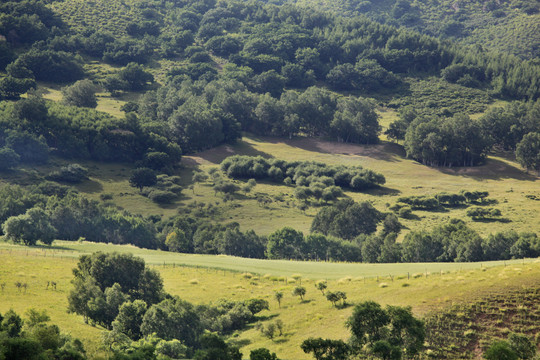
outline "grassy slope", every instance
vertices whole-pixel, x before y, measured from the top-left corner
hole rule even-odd
[[[264,155],[289,160],[315,160],[334,164],[361,165],[382,173],[387,179],[386,187],[365,193],[349,192],[345,194],[357,201],[371,201],[380,211],[387,211],[387,205],[392,205],[401,196],[434,194],[441,192],[457,192],[462,189],[490,191],[490,198],[498,201],[497,207],[510,222],[474,222],[467,217],[465,207],[443,212],[414,211],[419,218],[415,220],[402,220],[406,228],[405,233],[411,229],[430,228],[453,217],[462,218],[482,235],[507,230],[540,232],[538,217],[540,203],[524,196],[538,193],[538,178],[522,171],[516,163],[504,154],[490,157],[485,165],[472,168],[430,168],[405,158],[401,147],[392,143],[364,146],[301,138],[290,140],[289,139],[245,137],[235,145],[225,145],[194,155],[183,157],[183,168],[178,171],[186,188],[191,182],[191,177],[194,169],[206,170],[217,165],[227,156],[234,154]],[[319,208],[311,207],[305,213],[295,207],[291,187],[260,182],[249,195],[239,194],[233,202],[224,203],[219,195],[215,195],[210,183],[195,184],[193,192],[185,188],[182,198],[174,204],[162,207],[141,196],[136,189],[129,186],[128,179],[134,164],[114,164],[90,162],[79,162],[90,169],[90,180],[77,185],[77,189],[87,196],[98,200],[105,193],[113,195],[112,203],[129,211],[145,215],[156,214],[167,216],[183,213],[194,203],[213,203],[218,209],[217,215],[213,215],[213,220],[222,222],[237,221],[244,230],[252,229],[261,234],[268,234],[284,226],[291,226],[303,231],[308,232],[313,217]],[[4,175],[2,181],[21,184],[34,183],[53,169],[68,162],[64,160],[54,159],[47,167],[29,167]],[[257,194],[273,197],[274,201],[266,207],[258,206]],[[396,113],[388,112],[383,115],[383,123],[394,117]]]
[[[80,243],[60,242],[54,251],[7,245],[0,245],[0,282],[6,282],[5,292],[0,294],[0,313],[12,308],[23,314],[29,307],[47,310],[53,322],[74,336],[83,338],[91,356],[104,354],[99,348],[101,330],[85,324],[81,317],[66,313],[67,305],[66,296],[70,289],[71,269],[76,265],[75,256],[80,252],[103,250],[108,251],[121,249],[142,256],[150,263],[157,264],[167,260],[168,266],[154,265],[164,277],[165,290],[195,303],[207,303],[209,299],[226,298],[240,300],[256,297],[268,299],[271,309],[260,314],[269,321],[282,320],[285,326],[284,335],[271,340],[264,338],[254,327],[233,336],[232,340],[243,346],[244,355],[251,349],[264,346],[276,352],[281,359],[309,359],[299,348],[302,339],[313,336],[347,339],[348,333],[343,323],[350,315],[352,308],[337,310],[313,287],[314,280],[320,278],[318,269],[314,271],[311,263],[299,263],[289,270],[303,275],[302,284],[307,290],[306,300],[302,303],[290,293],[299,284],[290,279],[287,283],[268,276],[247,276],[243,274],[205,268],[173,267],[169,264],[176,258],[180,263],[187,257],[179,254],[159,254],[157,258],[150,251],[127,247]],[[387,265],[402,274],[421,268],[427,268],[434,273],[407,280],[407,276],[395,276],[393,281],[388,277],[363,279],[358,272],[337,280],[336,276],[349,271],[336,271],[328,283],[329,290],[341,290],[346,292],[350,303],[370,299],[386,304],[412,306],[417,316],[459,302],[469,302],[492,293],[525,287],[540,288],[540,265],[539,260],[531,262],[508,262],[507,266],[485,267],[480,268],[479,264],[449,264]],[[222,267],[239,268],[255,273],[261,269],[247,260],[223,257],[201,256],[191,256],[192,260],[202,266],[215,266],[215,260]],[[278,275],[284,273],[283,262],[268,262],[268,268]],[[29,285],[27,293],[18,292],[13,284],[17,281],[25,282]],[[279,309],[273,297],[274,291],[283,291],[284,298]],[[57,290],[46,290],[46,283],[51,280],[58,282]],[[360,264],[355,266],[369,274],[373,265]],[[458,265],[464,269],[440,273],[438,269],[457,269]],[[343,269],[353,265],[335,264],[339,268]],[[329,264],[316,264],[323,268]]]

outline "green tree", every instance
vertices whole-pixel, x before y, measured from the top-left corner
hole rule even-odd
[[[157,178],[154,170],[147,168],[138,168],[133,171],[130,177],[129,182],[131,186],[136,187],[142,192],[143,187],[148,186],[154,186],[157,182]]]
[[[401,359],[401,353],[406,352],[408,356],[414,356],[422,349],[425,337],[425,327],[423,322],[415,318],[412,314],[411,308],[388,306],[383,310],[380,305],[372,301],[369,301],[356,305],[352,315],[347,322],[352,334],[352,342],[357,347],[358,351],[362,352],[362,346],[367,345],[366,350],[370,353],[375,354],[385,359]]]
[[[303,255],[301,250],[304,242],[303,233],[289,227],[284,228],[276,231],[268,236],[266,254],[269,259],[281,259],[302,258]]]
[[[313,220],[311,227],[311,232],[319,232],[326,235],[333,235],[345,239],[352,239],[361,234],[370,234],[376,231],[377,226],[381,216],[380,212],[376,209],[368,202],[357,203],[352,200],[342,200],[330,207],[326,207],[319,211]]]
[[[133,340],[138,340],[142,334],[140,328],[147,309],[147,304],[141,300],[136,300],[132,302],[128,301],[123,303],[120,307],[117,315],[112,325],[114,330],[123,333]]]
[[[378,142],[378,138],[381,128],[378,122],[378,116],[374,110],[374,105],[367,100],[362,98],[347,97],[338,99],[337,108],[334,117],[330,125],[331,131],[336,137],[338,141],[366,144],[373,144]]]
[[[177,297],[172,297],[150,307],[145,314],[141,326],[141,331],[143,335],[149,335],[155,332],[158,337],[167,340],[178,339],[188,346],[196,346],[203,329],[198,315],[193,305]]]
[[[1,321],[1,329],[6,332],[8,336],[13,337],[18,337],[22,329],[23,322],[20,316],[11,309],[5,313]]]
[[[0,148],[0,171],[4,171],[15,167],[19,164],[20,160],[20,156],[13,150],[9,148]]]
[[[278,291],[276,293],[275,291],[274,297],[278,303],[278,306],[281,307],[281,301],[283,298],[283,293]]]
[[[276,355],[275,353],[271,353],[268,349],[264,348],[259,348],[250,351],[250,360],[279,360]]]
[[[129,90],[138,91],[146,88],[148,84],[154,81],[153,75],[145,71],[141,65],[131,62],[117,74],[120,80],[124,81],[127,85]]]
[[[315,285],[315,286],[317,289],[317,290],[321,291],[322,295],[325,295],[325,290],[327,289],[327,285],[326,281],[318,281]]]
[[[28,132],[8,131],[7,136],[5,141],[6,147],[13,149],[20,157],[21,162],[35,163],[40,164],[48,162],[49,148],[43,136],[38,137],[35,135]]]
[[[515,360],[520,359],[516,353],[508,342],[504,341],[494,341],[484,353],[484,358],[488,360]]]
[[[527,335],[523,334],[511,333],[508,338],[510,346],[518,356],[520,360],[521,359],[525,360],[529,359],[533,359],[536,355],[537,349],[535,345]]]
[[[42,208],[33,208],[28,210],[25,214],[8,218],[2,226],[3,231],[7,239],[9,239],[15,242],[21,242],[26,245],[35,245],[38,240],[45,244],[50,245],[56,236],[56,230],[51,223],[49,216]]]
[[[351,350],[350,346],[341,340],[334,340],[318,338],[310,338],[303,341],[301,345],[302,350],[306,353],[312,353],[316,360],[345,360],[349,359],[349,355],[351,354]]]
[[[97,107],[97,99],[96,97],[97,87],[92,81],[88,79],[84,79],[76,82],[72,85],[62,88],[63,100],[67,105],[82,107],[93,108]]]
[[[293,294],[295,296],[299,296],[302,302],[304,299],[304,297],[306,293],[306,291],[305,287],[299,286],[297,286],[293,291],[292,295]]]
[[[516,151],[516,158],[520,164],[529,170],[535,170],[540,174],[540,132],[531,132],[523,137],[523,139],[517,144]]]

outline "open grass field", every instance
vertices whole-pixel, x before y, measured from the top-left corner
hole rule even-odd
[[[440,264],[400,264],[380,265],[358,264],[337,264],[251,260],[220,256],[202,256],[174,254],[138,249],[133,247],[57,241],[52,249],[28,248],[6,244],[0,245],[0,283],[7,283],[4,292],[0,294],[0,313],[12,308],[22,314],[30,307],[47,310],[53,322],[74,336],[83,339],[91,357],[107,356],[100,346],[100,329],[84,323],[82,317],[67,313],[67,295],[71,287],[72,271],[79,254],[94,251],[126,251],[141,256],[162,274],[166,291],[197,304],[207,303],[222,298],[241,300],[251,298],[263,298],[269,301],[271,310],[261,313],[263,324],[281,319],[284,324],[284,334],[271,340],[266,338],[253,326],[244,331],[233,334],[230,340],[241,346],[245,355],[251,348],[266,347],[277,353],[280,359],[310,359],[299,347],[302,341],[311,336],[346,339],[349,335],[344,323],[351,313],[352,307],[341,309],[334,308],[314,286],[315,280],[328,278],[328,290],[346,291],[349,304],[369,299],[385,304],[411,306],[417,315],[422,316],[433,310],[445,308],[456,303],[471,302],[497,292],[540,287],[540,262],[536,260],[506,262],[506,266],[500,263]],[[292,295],[292,289],[301,283],[308,290],[304,302]],[[13,284],[18,281],[29,284],[27,291],[18,291]],[[280,308],[274,298],[275,291],[282,291],[284,295]],[[57,281],[57,290],[46,289],[47,281]],[[216,268],[235,270],[225,271]]]

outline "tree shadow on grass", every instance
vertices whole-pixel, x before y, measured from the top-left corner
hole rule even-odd
[[[474,222],[489,223],[499,222],[502,223],[509,223],[513,221],[507,218],[485,218],[483,219],[473,219]]]
[[[182,164],[189,167],[197,167],[206,162],[218,165],[226,158],[233,155],[261,156],[267,158],[273,158],[270,154],[257,150],[250,144],[240,139],[238,142],[232,145],[230,144],[224,144],[214,148],[193,154],[182,157]]]
[[[243,347],[248,345],[251,344],[251,340],[247,339],[238,339],[230,338],[228,342],[232,345],[238,347]]]
[[[441,168],[443,167],[436,168],[439,172],[449,175],[460,176],[477,180],[498,180],[511,179],[523,181],[529,181],[533,182],[539,180],[538,177],[528,173],[517,167],[498,159],[488,158],[485,164],[479,166],[471,167]]]
[[[402,193],[401,192],[401,191],[396,189],[388,188],[390,187],[381,186],[376,188],[370,189],[363,191],[359,191],[362,193],[375,196],[396,196]]]
[[[247,137],[256,141],[274,144],[278,144],[282,143],[292,147],[301,149],[306,151],[315,152],[323,154],[328,154],[354,156],[361,156],[391,162],[397,162],[402,160],[405,156],[405,151],[402,145],[389,142],[382,142],[378,144],[367,144],[341,143],[319,138],[297,137],[290,139],[278,137],[249,136]]]
[[[90,179],[89,179],[77,185],[76,188],[79,191],[86,193],[99,193],[103,191],[103,187],[102,184],[94,180]]]
[[[255,317],[257,321],[265,321],[270,320],[274,318],[278,317],[278,314],[272,314],[270,315],[260,315]]]

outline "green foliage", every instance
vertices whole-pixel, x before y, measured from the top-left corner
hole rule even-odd
[[[154,81],[154,77],[144,69],[141,65],[134,63],[129,63],[126,67],[121,70],[116,76],[122,81],[126,82],[127,86],[126,90],[138,91],[146,88],[148,83],[152,83]]]
[[[31,208],[23,215],[13,216],[9,218],[3,223],[2,228],[6,238],[15,242],[20,242],[26,245],[35,245],[38,240],[47,245],[50,245],[54,239],[57,232],[51,222],[47,213],[42,208]]]
[[[505,341],[496,341],[488,348],[484,354],[484,358],[490,360],[517,360],[519,357],[511,347],[509,343]]]
[[[59,326],[46,324],[50,320],[45,311],[39,313],[31,308],[28,312],[30,318],[24,321],[24,331],[20,331],[23,329],[23,321],[20,316],[12,310],[7,311],[4,316],[0,315],[0,319],[3,319],[0,324],[0,358],[5,359],[27,359],[34,360],[52,357],[60,359],[64,359],[83,360],[87,358],[81,342],[77,339],[72,339],[70,335],[60,332]]]
[[[464,115],[461,115],[450,118],[436,118],[432,119],[424,118],[417,118],[412,122],[407,131],[405,138],[405,148],[408,156],[422,162],[424,164],[432,166],[473,166],[483,161],[489,148],[489,142],[482,134],[479,125]]]
[[[302,252],[301,252],[303,240],[303,234],[289,227],[286,227],[275,232],[268,236],[266,255],[269,259],[283,259],[302,258]]]
[[[146,168],[139,168],[134,170],[131,175],[129,181],[131,186],[139,188],[139,191],[142,191],[143,187],[148,186],[154,186],[157,182],[157,178],[155,173],[152,169]]]
[[[25,69],[30,70],[36,80],[46,81],[58,83],[70,82],[81,79],[84,75],[83,68],[72,55],[64,52],[57,52],[50,50],[44,50],[32,49],[17,58],[13,63],[13,68],[7,72],[21,71],[21,69]]]
[[[9,148],[0,148],[0,171],[4,171],[15,167],[19,164],[20,160],[20,157],[13,149]]]
[[[160,302],[164,297],[162,280],[158,273],[145,267],[145,261],[130,254],[117,254],[96,253],[92,255],[84,255],[80,257],[77,268],[73,270],[75,277],[73,282],[74,288],[68,296],[69,306],[69,311],[84,316],[86,321],[90,320],[110,329],[114,319],[119,315],[121,305],[130,299],[135,300],[143,300],[148,306]],[[140,317],[141,303],[127,305],[117,324],[117,329],[126,329],[129,335],[134,336],[139,335],[134,331],[131,317]],[[136,312],[130,315],[129,312]]]
[[[48,157],[49,149],[43,137],[38,137],[27,132],[8,131],[7,136],[5,139],[5,146],[15,151],[20,158],[21,162],[26,162],[31,163],[42,164],[48,162]]]
[[[533,170],[540,171],[540,133],[536,132],[531,132],[523,137],[523,139],[517,144],[516,153],[516,158],[522,166],[528,169]]]
[[[401,358],[401,352],[405,352],[410,356],[414,356],[424,347],[425,329],[424,322],[415,318],[412,314],[411,308],[395,306],[388,306],[384,310],[379,304],[372,301],[367,301],[355,306],[352,316],[348,320],[347,325],[351,331],[353,344],[360,346],[367,345],[366,350],[358,347],[356,351],[361,353],[365,351],[380,356],[385,359],[395,358],[393,354],[399,354],[398,359]]]
[[[332,206],[321,209],[317,214],[313,220],[311,227],[311,232],[319,232],[323,234],[332,235],[345,239],[352,239],[361,234],[370,234],[376,231],[377,224],[381,219],[381,214],[370,203],[364,202],[360,204],[348,199],[349,200],[343,200]]]
[[[271,353],[268,349],[264,348],[258,348],[260,349],[251,350],[250,353],[250,360],[279,360],[276,355],[275,353]]]
[[[474,220],[476,221],[483,220],[494,219],[498,218],[502,215],[500,210],[495,208],[481,207],[475,207],[468,209],[466,214]]]
[[[350,346],[341,340],[334,340],[318,338],[310,338],[303,341],[301,345],[302,350],[306,353],[312,353],[316,360],[347,360],[351,352]]]
[[[84,80],[80,80],[74,83],[73,85],[62,88],[63,100],[67,105],[82,107],[93,108],[97,107],[97,100],[95,94],[97,92],[97,88],[91,80],[86,79]]]
[[[159,337],[165,340],[169,340],[176,339],[191,347],[197,345],[199,337],[202,333],[202,328],[199,317],[193,305],[177,297],[172,297],[149,307],[143,318],[141,326],[141,331],[143,335],[155,334]]]
[[[306,291],[305,287],[300,286],[296,286],[298,287],[295,287],[292,293],[293,295],[301,297],[300,298],[302,302],[306,293]]]
[[[255,157],[235,155],[229,157],[222,161],[220,169],[230,177],[238,179],[244,178],[265,179],[281,182],[286,174],[297,186],[297,198],[305,199],[312,195],[321,199],[323,194],[322,190],[327,188],[334,198],[341,196],[341,192],[337,190],[335,185],[356,190],[363,190],[379,186],[385,183],[384,176],[359,166],[350,167],[335,165],[327,165],[322,163],[306,161],[291,162],[275,159],[266,159],[262,157]],[[309,189],[302,188],[309,185]]]

